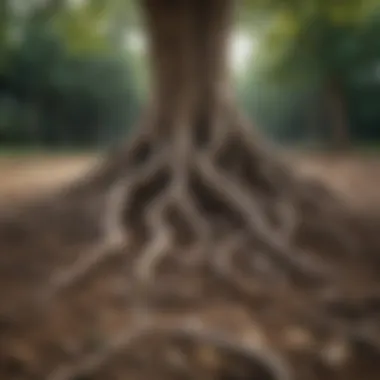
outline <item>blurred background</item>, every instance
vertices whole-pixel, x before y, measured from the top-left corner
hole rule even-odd
[[[144,36],[137,1],[123,0],[0,0],[0,150],[67,149],[96,149],[113,143],[125,135],[134,123],[144,101],[147,84],[147,77]],[[342,149],[357,145],[376,147],[380,142],[380,3],[376,0],[247,0],[240,2],[235,32],[231,41],[230,56],[240,102],[257,127],[271,138],[281,143],[319,145]]]
[[[147,73],[146,45],[137,1],[127,0],[0,0],[0,159],[1,183],[4,173],[12,174],[1,158],[42,152],[46,155],[91,153],[108,148],[127,136],[133,127],[146,98],[149,81]],[[377,151],[380,145],[380,4],[377,0],[240,0],[236,18],[236,27],[230,42],[230,60],[240,104],[256,127],[278,144],[288,147],[338,151]],[[79,161],[72,162],[78,168]]]

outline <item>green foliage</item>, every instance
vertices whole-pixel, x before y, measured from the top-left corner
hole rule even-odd
[[[274,0],[266,2],[258,0],[248,0],[248,6],[261,15],[262,22],[266,25],[260,29],[261,48],[259,60],[256,65],[260,68],[262,75],[267,75],[281,79],[287,79],[294,75],[308,75],[313,71],[318,71],[324,74],[329,74],[334,71],[339,72],[350,64],[347,60],[357,53],[354,39],[368,25],[368,21],[376,8],[375,2],[371,0],[347,0],[343,2],[335,0]],[[299,69],[292,71],[290,70],[301,61],[309,62],[300,66],[308,69],[299,72]],[[256,22],[254,16],[252,23]]]
[[[117,32],[114,27],[116,15],[120,18],[120,6],[130,6],[128,1],[115,0],[111,1],[100,0],[86,1],[74,7],[68,0],[50,0],[44,3],[31,1],[30,6],[21,17],[16,8],[9,12],[0,25],[0,30],[6,30],[6,38],[0,39],[0,51],[6,52],[7,59],[3,61],[2,71],[0,71],[0,144],[3,145],[72,146],[104,145],[116,140],[125,133],[134,120],[139,107],[138,86],[132,67],[131,60],[124,47],[124,35],[128,26],[121,27],[121,20]],[[17,38],[9,38],[10,32],[18,29]]]
[[[269,134],[274,134],[279,138],[286,135],[301,138],[308,136],[324,138],[333,122],[326,114],[325,99],[329,84],[333,82],[339,84],[340,93],[349,117],[349,126],[352,136],[361,139],[380,138],[380,111],[376,106],[380,101],[380,78],[379,73],[380,51],[380,3],[375,0],[273,0],[269,1],[247,0],[247,5],[253,15],[251,19],[246,16],[242,23],[260,40],[260,48],[246,76],[246,82],[240,92],[245,101],[246,108],[254,119],[259,119],[260,125],[265,127]],[[269,96],[267,89],[271,89]],[[256,20],[260,20],[256,26]]]

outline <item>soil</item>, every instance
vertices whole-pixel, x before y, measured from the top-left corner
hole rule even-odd
[[[73,157],[48,159],[44,157],[23,161],[10,159],[0,161],[0,199],[9,206],[0,218],[0,299],[4,300],[0,305],[0,379],[34,380],[125,379],[219,379],[228,380],[255,379],[259,380],[296,379],[349,380],[359,378],[370,380],[378,378],[378,291],[374,286],[378,273],[369,275],[368,267],[379,261],[372,257],[358,260],[354,252],[352,257],[322,257],[337,266],[346,259],[347,268],[337,280],[339,293],[328,292],[324,295],[309,293],[302,288],[315,285],[305,284],[278,287],[279,278],[275,279],[276,267],[265,269],[265,262],[257,266],[264,270],[252,284],[245,272],[246,261],[236,263],[236,273],[224,273],[227,267],[215,265],[225,277],[220,284],[214,275],[200,276],[196,249],[189,258],[181,257],[185,266],[176,274],[175,263],[169,262],[159,274],[165,281],[158,280],[148,309],[136,315],[125,307],[137,293],[129,291],[134,249],[125,250],[118,239],[118,231],[108,234],[103,230],[114,222],[105,220],[110,203],[101,193],[85,199],[80,195],[66,203],[61,188],[75,179],[85,177],[95,161],[94,157]],[[304,176],[320,179],[330,187],[339,191],[342,199],[367,214],[380,205],[380,196],[376,191],[380,182],[380,157],[333,157],[311,154],[287,153],[285,158],[295,165]],[[220,263],[229,256],[228,245],[233,243],[227,236],[216,249]],[[347,333],[347,328],[356,333],[363,320],[368,331],[362,340]],[[350,243],[348,216],[340,244]],[[298,369],[294,377],[289,377],[288,364]],[[362,232],[359,239],[371,238],[376,234]],[[144,321],[150,310],[155,319]],[[314,246],[318,246],[318,236],[311,238]],[[339,224],[333,223],[334,233],[339,231]],[[337,243],[326,241],[330,250]],[[164,372],[162,362],[170,364]],[[233,280],[231,286],[226,286],[226,280]],[[323,312],[330,313],[327,320]],[[371,231],[378,230],[378,223]],[[352,239],[353,249],[357,241]],[[130,346],[138,336],[138,342]]]

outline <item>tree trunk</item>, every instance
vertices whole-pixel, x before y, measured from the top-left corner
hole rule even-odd
[[[183,125],[194,126],[202,119],[208,118],[220,103],[221,99],[230,91],[226,63],[227,45],[233,7],[233,1],[229,0],[180,0],[176,1],[168,0],[144,0],[142,3],[144,11],[150,46],[152,82],[152,101],[160,121],[156,125],[164,134]],[[205,119],[202,124],[203,128],[207,129],[211,120]],[[187,119],[186,123],[181,123],[180,119]],[[203,130],[205,137],[209,131]]]

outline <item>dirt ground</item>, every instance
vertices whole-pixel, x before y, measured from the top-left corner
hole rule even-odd
[[[34,156],[10,157],[0,157],[0,204],[9,204],[10,202],[23,200],[30,197],[37,197],[51,191],[84,175],[88,169],[92,167],[96,159],[91,156],[60,156],[56,157],[48,156]]]
[[[11,202],[23,200],[30,197],[38,197],[50,192],[70,182],[87,174],[88,170],[93,166],[99,157],[88,155],[79,156],[60,156],[56,157],[46,156],[14,157],[0,157],[0,204],[7,204]],[[380,208],[380,155],[361,155],[357,154],[347,155],[332,155],[316,153],[290,153],[285,154],[287,160],[294,164],[298,172],[309,177],[319,178],[338,191],[351,202],[359,206]]]
[[[20,338],[13,340],[3,339],[5,350],[0,346],[0,363],[4,351],[4,363],[12,363],[14,357],[22,363],[20,368],[33,374],[34,368],[38,368],[40,358],[35,351],[39,341],[36,337],[43,337],[48,342],[67,342],[68,352],[75,352],[79,340],[87,341],[91,338],[91,344],[96,344],[100,338],[120,334],[125,324],[125,314],[117,308],[120,302],[115,302],[115,310],[112,301],[121,294],[123,301],[125,296],[125,273],[124,256],[115,254],[108,263],[95,270],[88,284],[80,282],[80,293],[75,286],[73,292],[78,292],[67,304],[68,310],[52,307],[52,323],[38,325],[39,330],[32,337]],[[0,206],[28,198],[42,197],[46,194],[76,179],[85,176],[97,160],[97,156],[80,156],[40,156],[0,158]],[[286,152],[284,159],[290,161],[302,175],[321,179],[341,193],[351,203],[359,207],[367,207],[380,210],[380,156],[356,155],[344,156]],[[24,275],[22,270],[10,276],[2,275],[0,290],[11,300],[10,304],[28,305],[30,294],[37,294],[40,289],[46,286],[46,278],[39,275],[38,280]],[[27,255],[34,259],[26,261],[30,268],[41,268],[43,274],[50,265],[68,265],[73,258],[72,247],[66,251],[64,247],[65,256],[52,256],[52,261],[46,260],[48,250],[56,240],[54,234],[45,245],[37,244],[34,252],[28,251]],[[83,302],[83,310],[90,310],[94,307],[102,309],[100,327],[88,332],[87,323],[93,328],[99,322],[88,322],[87,318],[92,321],[91,314],[75,319],[73,310],[81,310]],[[18,258],[25,264],[25,243],[15,241],[16,248],[12,254],[16,263]],[[224,309],[216,314],[226,315],[227,325],[235,316],[240,323],[240,314],[227,313]],[[52,367],[56,359],[60,363],[61,357],[52,349]],[[34,260],[35,254],[47,261]],[[245,314],[242,313],[242,326],[246,323]],[[74,231],[81,219],[71,226]],[[2,377],[0,364],[0,378],[5,379],[10,377]],[[14,378],[42,378],[32,377],[11,377]],[[49,352],[45,360],[51,360]],[[36,240],[31,239],[31,244],[36,244]],[[14,369],[6,367],[5,370],[9,371]],[[70,316],[73,311],[72,320],[65,313]]]

